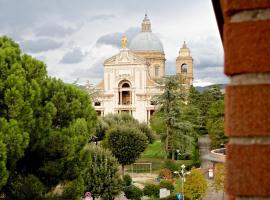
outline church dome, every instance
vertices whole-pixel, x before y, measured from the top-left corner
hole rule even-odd
[[[150,32],[141,32],[131,41],[130,46],[130,50],[135,51],[152,51],[163,52],[163,46],[161,41],[160,40],[154,33]]]
[[[145,17],[142,23],[142,26],[141,33],[140,33],[134,38],[133,39],[130,44],[129,49],[133,51],[147,51],[164,52],[163,49],[163,45],[159,38],[151,31],[151,24],[149,19],[146,14]]]

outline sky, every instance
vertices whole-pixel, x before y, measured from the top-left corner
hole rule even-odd
[[[210,0],[171,0],[167,1],[161,0],[0,0],[0,36],[7,35],[20,44],[23,52],[29,54],[38,59],[46,63],[49,75],[59,78],[68,83],[73,83],[86,84],[87,80],[93,84],[97,84],[103,77],[103,64],[104,60],[118,53],[120,48],[122,35],[126,35],[128,39],[128,44],[140,31],[140,26],[146,12],[152,24],[152,31],[159,37],[163,44],[166,58],[166,74],[175,74],[175,60],[184,41],[190,49],[194,62],[194,86],[201,86],[215,84],[228,83],[228,80],[223,73],[223,49],[212,5]]]

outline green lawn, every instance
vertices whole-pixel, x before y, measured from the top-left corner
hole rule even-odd
[[[164,149],[160,140],[158,140],[153,143],[154,144],[149,144],[147,148],[142,154],[140,158],[143,159],[151,158],[160,159],[164,159],[165,157],[165,153]]]
[[[154,144],[149,144],[146,150],[143,152],[138,160],[136,160],[136,163],[152,163],[152,172],[155,173],[159,173],[160,170],[164,168],[163,167],[165,159],[165,154],[164,149],[160,140],[158,140],[153,143]],[[149,166],[145,166],[143,165],[141,166],[137,166],[133,168],[135,170],[133,171],[144,173],[149,172]],[[184,164],[187,166],[191,164],[191,161],[189,160],[178,160],[176,162],[179,169],[180,170],[182,164]],[[128,171],[131,172],[131,166],[127,166]]]

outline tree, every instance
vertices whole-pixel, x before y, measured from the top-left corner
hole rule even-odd
[[[155,135],[154,135],[152,130],[149,128],[147,124],[143,123],[141,123],[130,115],[126,113],[123,113],[119,114],[109,114],[104,117],[101,119],[103,123],[103,130],[101,129],[103,132],[105,129],[105,132],[111,128],[115,126],[119,126],[132,127],[139,130],[141,132],[147,137],[148,141],[148,143],[153,143],[155,138]]]
[[[207,130],[211,139],[211,144],[212,148],[220,148],[220,146],[226,144],[228,139],[227,138],[224,134],[224,100],[219,100],[215,102],[211,104],[211,105],[208,112],[207,125]]]
[[[176,127],[179,122],[179,116],[181,115],[181,111],[180,109],[181,105],[185,99],[186,93],[185,89],[181,86],[181,84],[180,80],[178,76],[171,76],[165,78],[163,83],[162,84],[163,93],[161,95],[157,96],[157,101],[160,106],[160,110],[163,114],[164,118],[164,122],[166,126],[165,148],[167,152],[174,150],[172,149],[173,133],[174,132]],[[179,137],[183,136],[182,134],[178,134]]]
[[[165,133],[166,131],[166,125],[164,121],[164,113],[160,111],[155,111],[153,115],[151,116],[150,121],[150,125],[153,131],[158,134],[161,135]]]
[[[113,127],[107,131],[106,136],[106,146],[111,150],[113,154],[121,165],[122,167],[122,175],[124,175],[124,166],[130,164],[134,163],[135,161],[146,148],[148,143],[147,141],[147,137],[139,130],[133,127],[129,127],[123,126],[118,125]]]
[[[29,186],[31,182],[40,188],[38,189],[46,193],[60,183],[67,181],[72,181],[78,178],[83,168],[80,155],[89,137],[93,133],[96,120],[96,115],[94,109],[92,108],[88,94],[74,86],[64,83],[60,80],[48,77],[45,64],[27,55],[21,53],[19,46],[10,39],[6,37],[0,37],[0,44],[0,147],[3,151],[0,160],[0,177],[4,177],[0,182],[0,188],[10,199],[18,199],[19,194],[15,195],[12,188],[16,187],[16,191],[21,192],[25,191],[24,186],[28,184],[30,191],[23,193],[25,199],[31,199],[31,195],[36,193],[35,187]]]
[[[7,158],[6,155],[6,148],[3,142],[0,139],[0,189],[5,185],[8,179],[8,173],[6,165]]]
[[[184,187],[184,195],[191,199],[195,199],[202,200],[202,199],[205,195],[207,190],[207,182],[204,176],[200,170],[201,169],[196,169],[192,168],[190,172],[191,173],[186,176],[186,181]]]
[[[85,190],[91,192],[94,198],[99,197],[99,196],[107,200],[112,200],[121,190],[121,180],[117,172],[118,170],[118,163],[115,157],[109,151],[104,149],[97,146],[88,147],[91,160],[88,165],[84,174]]]
[[[200,134],[207,134],[207,130],[206,126],[207,122],[207,114],[209,109],[212,104],[213,103],[224,98],[224,96],[221,92],[220,88],[218,85],[214,85],[203,91],[203,92],[200,97],[199,107],[201,112],[201,119]]]

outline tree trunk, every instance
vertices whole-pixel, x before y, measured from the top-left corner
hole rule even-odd
[[[124,165],[122,165],[122,176],[124,176]]]
[[[172,149],[171,153],[172,151],[172,160],[175,160],[175,153],[173,149]]]
[[[165,152],[165,159],[169,158],[168,157],[169,149],[168,151],[169,141],[169,129],[167,125],[166,134],[166,139]]]

